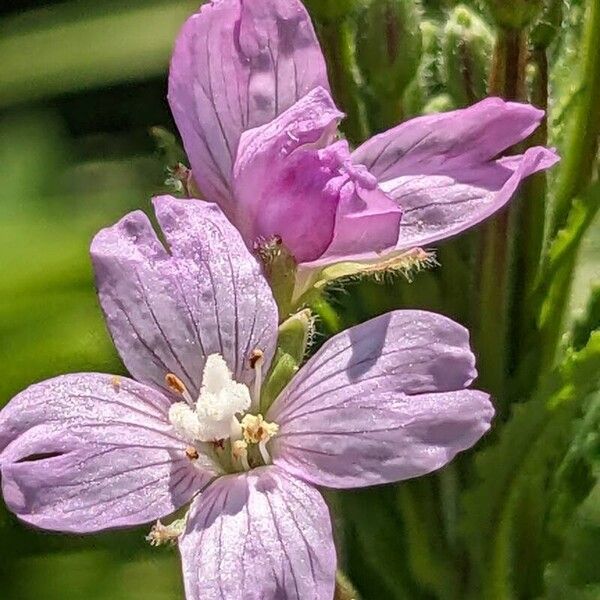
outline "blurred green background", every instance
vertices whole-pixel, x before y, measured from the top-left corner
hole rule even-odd
[[[175,131],[165,98],[169,55],[178,28],[197,7],[198,0],[111,0],[50,2],[24,0],[0,6],[0,406],[28,384],[60,373],[91,370],[123,372],[106,331],[93,289],[88,249],[92,234],[133,208],[148,208],[151,195],[164,189],[166,160],[149,131],[156,125]],[[24,528],[0,504],[0,597],[9,600],[170,600],[182,597],[177,552],[171,549],[151,549],[144,541],[145,529],[86,537],[50,535]],[[482,92],[476,88],[461,98],[452,78],[441,75],[444,64],[436,59],[444,29],[447,42],[451,2],[424,2],[428,20],[420,25],[425,54],[407,55],[425,84],[405,90],[404,109],[383,114],[369,110],[369,94],[363,99],[368,113],[381,124],[418,113],[447,109],[476,100]],[[600,236],[596,225],[585,238],[574,285],[571,315],[585,303],[591,282],[599,279]],[[379,294],[376,284],[363,286],[347,305],[349,322],[400,303],[394,296]],[[427,297],[434,275],[427,274],[403,295],[408,305],[427,304],[440,308],[440,301]],[[577,23],[559,62],[564,74],[576,60]],[[356,140],[364,133],[348,98],[339,100],[352,115],[346,133]],[[456,313],[452,294],[461,294],[460,281],[455,281],[441,302],[445,312]],[[482,52],[486,53],[486,39],[491,33],[483,31]],[[348,91],[342,80],[337,89]]]

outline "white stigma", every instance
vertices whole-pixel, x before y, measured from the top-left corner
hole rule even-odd
[[[179,402],[172,405],[169,411],[169,420],[178,433],[186,440],[191,442],[196,441],[211,442],[229,438],[232,433],[233,420],[237,421],[236,415],[244,414],[250,407],[251,403],[250,391],[246,385],[239,383],[232,379],[232,374],[222,356],[218,354],[213,354],[208,357],[204,367],[202,385],[199,396],[194,406],[184,402]]]

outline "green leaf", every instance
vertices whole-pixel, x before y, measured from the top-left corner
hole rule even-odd
[[[551,502],[552,476],[568,452],[576,423],[585,406],[585,399],[600,386],[600,332],[595,332],[584,349],[578,352],[570,352],[563,363],[548,376],[530,401],[516,406],[510,419],[499,431],[496,443],[479,455],[476,464],[480,482],[465,495],[462,529],[476,569],[476,586],[481,588],[486,599],[508,600],[519,597],[530,597],[541,591],[543,568],[542,542],[544,518]],[[527,576],[517,582],[515,577],[516,567],[523,574],[522,564],[527,564]]]
[[[546,574],[546,593],[544,597],[550,600],[559,600],[563,598],[597,599],[600,591],[600,394],[595,394],[591,399],[583,419],[569,451],[556,476],[556,485],[559,491],[551,516],[551,523],[556,549],[561,553],[548,568]]]
[[[600,282],[596,282],[593,286],[587,306],[584,312],[576,321],[572,330],[572,344],[574,348],[579,349],[586,345],[593,331],[600,329]]]

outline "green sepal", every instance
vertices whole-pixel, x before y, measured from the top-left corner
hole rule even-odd
[[[334,264],[314,273],[303,285],[304,292],[297,301],[298,306],[304,302],[309,302],[324,289],[331,285],[340,284],[350,280],[370,278],[380,282],[399,275],[411,282],[415,274],[438,265],[434,252],[424,250],[420,248],[415,248],[407,251],[394,252],[377,261],[367,262],[347,262]]]
[[[305,309],[291,316],[282,323],[279,328],[278,342],[278,346],[281,351],[289,355],[300,365],[303,360],[313,332],[314,320],[312,315],[310,309]]]
[[[262,241],[256,248],[256,252],[261,259],[264,267],[265,274],[270,284],[272,292],[277,304],[279,313],[280,321],[284,320],[290,313],[292,308],[292,302],[296,280],[297,264],[293,256],[283,243],[279,235],[270,239]]]
[[[298,370],[299,366],[298,362],[290,355],[278,348],[269,371],[262,386],[260,408],[262,414],[265,414],[269,408]]]

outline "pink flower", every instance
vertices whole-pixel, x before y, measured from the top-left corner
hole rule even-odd
[[[144,213],[136,212],[95,236],[92,251],[100,300],[115,344],[134,379],[89,373],[62,376],[33,386],[16,396],[0,413],[0,467],[3,494],[8,507],[23,521],[44,529],[82,533],[136,525],[162,518],[191,502],[186,519],[167,526],[157,522],[148,539],[156,544],[179,539],[187,599],[262,600],[332,600],[337,565],[328,510],[316,487],[348,488],[386,483],[416,477],[440,468],[483,436],[494,413],[486,393],[468,389],[476,375],[466,330],[445,317],[421,311],[394,311],[333,337],[306,363],[270,407],[260,414],[261,377],[269,368],[276,347],[278,314],[274,299],[258,265],[241,238],[216,205],[164,197],[155,199],[156,215],[167,245],[162,244]]]
[[[559,159],[553,151],[542,147],[529,148],[524,155],[500,157],[507,149],[527,138],[538,126],[544,111],[492,97],[466,109],[414,119],[371,139],[352,153],[345,142],[335,141],[338,121],[343,117],[331,100],[324,60],[308,15],[299,0],[212,0],[188,20],[178,37],[172,60],[169,83],[169,100],[197,182],[209,200],[219,203],[251,249],[257,240],[279,236],[305,270],[336,262],[377,259],[381,254],[429,245],[459,233],[481,222],[507,204],[523,178],[553,165]]]

